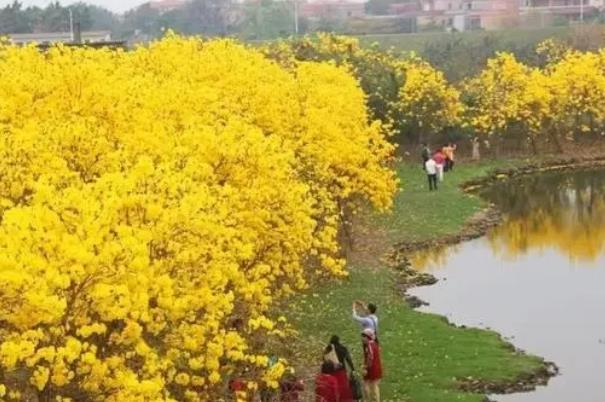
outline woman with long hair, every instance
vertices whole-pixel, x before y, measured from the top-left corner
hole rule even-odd
[[[347,372],[347,365],[352,373],[354,370],[354,366],[348,350],[345,346],[340,343],[340,339],[337,335],[333,335],[330,340],[330,342],[326,347],[324,351],[324,360],[335,360],[333,362],[336,368],[333,374],[337,378],[340,397],[340,402],[352,402],[353,400],[352,393],[350,387],[349,378]]]

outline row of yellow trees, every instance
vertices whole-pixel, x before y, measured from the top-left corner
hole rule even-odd
[[[562,141],[577,139],[584,134],[601,135],[605,134],[605,52],[581,52],[569,50],[560,51],[552,41],[541,45],[537,50],[549,53],[549,63],[542,69],[529,67],[519,62],[510,54],[499,54],[488,62],[487,66],[477,77],[467,80],[464,84],[467,123],[477,132],[482,134],[506,136],[512,133],[522,133],[530,142],[535,152],[539,141],[546,140],[555,144],[561,151]]]
[[[389,208],[397,183],[388,165],[393,149],[386,136],[388,130],[416,139],[454,127],[471,127],[479,134],[504,136],[519,129],[531,138],[560,138],[601,130],[605,117],[605,54],[572,52],[543,45],[552,62],[540,70],[519,64],[511,55],[501,54],[490,61],[482,73],[458,86],[450,85],[441,73],[417,57],[401,59],[393,54],[362,48],[352,39],[322,35],[254,50],[228,40],[206,41],[169,36],[162,40],[130,52],[55,47],[43,53],[34,48],[0,45],[0,398],[17,400],[214,401],[225,395],[230,378],[243,381],[247,394],[262,386],[274,387],[288,366],[278,346],[291,329],[274,308],[284,297],[305,288],[310,279],[323,275],[346,275],[337,240],[347,213],[366,202],[379,209]]]
[[[266,54],[287,66],[294,61],[327,61],[346,67],[356,77],[367,96],[367,106],[372,117],[380,120],[391,129],[397,141],[407,141],[417,142],[423,137],[437,133],[459,124],[462,111],[459,91],[448,83],[443,74],[418,57],[414,56],[403,58],[392,52],[384,52],[375,47],[363,48],[355,38],[328,34],[319,34],[312,37],[305,37],[278,42],[267,46],[263,49]]]
[[[576,138],[587,133],[598,135],[605,133],[605,52],[576,52],[552,40],[541,43],[536,50],[548,63],[542,68],[528,66],[518,62],[512,54],[502,53],[495,55],[478,75],[453,84],[446,81],[443,74],[416,56],[399,57],[391,52],[383,52],[375,48],[364,48],[353,38],[320,34],[316,37],[285,41],[268,47],[265,52],[283,62],[289,60],[330,60],[340,65],[348,66],[358,79],[368,96],[368,106],[373,116],[390,125],[402,141],[416,143],[422,139],[451,130],[488,137],[517,137],[528,141],[536,149],[539,142],[552,142],[560,149],[563,140]]]
[[[54,401],[216,401],[225,396],[229,379],[241,379],[246,394],[262,386],[274,387],[287,366],[277,346],[289,330],[286,321],[271,309],[280,299],[303,288],[316,275],[344,275],[343,259],[339,258],[337,238],[343,211],[368,202],[380,209],[389,207],[397,180],[387,167],[393,148],[385,138],[383,123],[373,121],[367,114],[364,93],[349,72],[330,63],[296,62],[284,68],[260,53],[228,40],[203,41],[171,36],[131,52],[55,47],[44,53],[33,47],[0,46],[0,399]]]

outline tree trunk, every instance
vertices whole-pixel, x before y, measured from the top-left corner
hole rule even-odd
[[[534,136],[533,135],[529,135],[530,144],[532,149],[532,153],[533,151],[534,155],[537,155],[538,153],[538,149],[536,141]]]
[[[563,149],[558,137],[557,132],[556,134],[555,130],[551,130],[553,131],[550,131],[550,136],[553,141],[554,145],[555,143],[556,148],[559,153],[563,153]]]

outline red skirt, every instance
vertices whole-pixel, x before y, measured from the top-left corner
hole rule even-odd
[[[382,367],[380,351],[379,345],[375,342],[371,341],[364,350],[366,363],[366,373],[363,380],[372,381],[381,379],[383,374],[382,371]]]
[[[339,392],[340,397],[339,402],[352,402],[353,400],[346,369],[342,368],[335,372],[333,376],[337,379]]]

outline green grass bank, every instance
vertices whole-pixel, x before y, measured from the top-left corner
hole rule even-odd
[[[452,401],[480,402],[484,400],[484,395],[464,392],[458,389],[456,380],[470,377],[491,382],[505,382],[533,372],[541,367],[541,359],[516,353],[507,346],[496,333],[484,330],[457,328],[448,324],[444,318],[436,315],[417,312],[408,306],[396,289],[397,274],[379,263],[379,254],[350,265],[350,277],[345,280],[317,286],[290,306],[289,316],[300,330],[300,341],[296,346],[301,361],[313,367],[319,364],[322,349],[332,334],[338,334],[353,354],[356,363],[361,363],[359,329],[351,319],[351,302],[357,299],[376,302],[379,306],[380,334],[385,372],[382,387],[383,401],[443,402]],[[424,240],[457,233],[468,218],[483,207],[483,201],[460,191],[461,183],[486,174],[494,168],[512,167],[514,162],[489,162],[480,164],[457,166],[454,172],[447,175],[445,181],[438,192],[428,192],[425,176],[419,164],[401,164],[398,169],[403,191],[396,196],[393,214],[372,219],[373,230],[380,233],[380,239],[391,243],[412,240]]]
[[[438,43],[447,40],[456,39],[471,44],[484,44],[486,40],[495,41],[503,45],[513,44],[517,47],[525,46],[529,45],[532,46],[546,39],[551,38],[566,39],[572,34],[572,28],[565,26],[560,27],[551,27],[531,29],[507,29],[492,31],[470,31],[454,33],[444,32],[432,32],[401,34],[371,34],[358,36],[361,44],[367,46],[376,43],[383,49],[393,48],[400,51],[409,51],[422,52],[426,46],[432,43]],[[505,50],[509,46],[502,46],[501,50]]]

